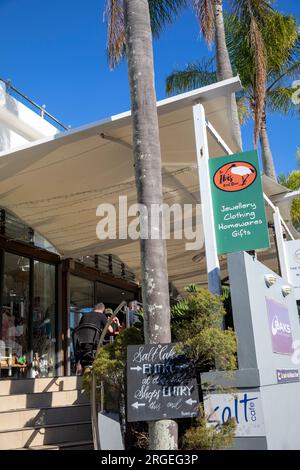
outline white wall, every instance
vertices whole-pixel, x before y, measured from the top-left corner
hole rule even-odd
[[[11,96],[6,93],[6,87],[4,83],[0,81],[0,151],[10,150],[24,145],[30,142],[54,135],[59,133],[58,129],[44,119],[39,115]]]
[[[300,372],[299,368],[298,353],[294,354],[281,347],[275,346],[272,342],[272,336],[277,335],[269,326],[266,298],[271,299],[287,309],[288,317],[285,321],[279,317],[280,322],[286,321],[290,326],[290,334],[296,353],[300,339],[300,329],[298,311],[293,291],[287,296],[283,295],[282,286],[287,284],[284,280],[261,263],[246,253],[233,253],[228,258],[228,263],[232,300],[234,323],[239,345],[238,349],[239,369],[255,368],[259,371],[260,393],[265,427],[267,447],[270,450],[300,449],[300,408],[299,404],[300,390],[300,382],[278,383],[277,378],[277,370],[291,370]],[[276,281],[271,287],[267,287],[265,280],[265,275],[272,275]]]

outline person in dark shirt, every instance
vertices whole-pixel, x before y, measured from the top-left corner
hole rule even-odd
[[[78,375],[82,374],[82,370],[90,366],[94,359],[96,347],[99,341],[102,332],[108,320],[104,313],[105,309],[105,305],[102,303],[95,304],[94,310],[83,315],[79,323],[79,327],[86,324],[87,328],[80,330],[80,346],[77,341],[76,350],[76,363],[77,361],[76,374]],[[112,326],[108,326],[108,334],[113,334],[114,330]],[[92,328],[88,329],[88,325],[94,325],[98,330],[98,332]],[[117,321],[119,320],[115,319],[112,322]]]

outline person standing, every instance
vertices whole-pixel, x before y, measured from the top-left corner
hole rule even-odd
[[[94,360],[99,340],[102,332],[108,320],[104,313],[105,309],[105,305],[102,302],[95,305],[93,311],[84,314],[81,319],[78,326],[78,336],[76,346],[76,375],[81,375],[82,371],[88,369],[92,364]],[[108,334],[114,334],[114,330],[111,324],[108,328]],[[115,318],[112,322],[118,321]]]

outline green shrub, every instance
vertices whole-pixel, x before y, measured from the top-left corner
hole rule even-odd
[[[200,287],[189,292],[186,298],[180,301],[172,308],[171,317],[173,340],[180,343],[180,348],[184,354],[192,360],[196,367],[202,371],[211,369],[217,365],[218,369],[229,370],[234,370],[237,366],[237,353],[236,334],[230,329],[224,330],[222,327],[226,313],[225,309],[223,305],[222,297],[212,294],[207,290]]]
[[[211,369],[217,365],[219,369],[231,370],[236,368],[236,338],[233,330],[223,330],[224,318],[226,314],[221,297],[212,294],[207,290],[194,286],[188,286],[187,291],[187,297],[179,302],[172,308],[171,313],[172,341],[178,343],[178,349],[188,357],[198,372]],[[93,368],[98,384],[102,382],[104,386],[104,402],[106,411],[118,410],[124,419],[127,386],[126,377],[127,345],[144,344],[142,321],[134,326],[121,332],[116,338],[114,342],[102,347],[94,363]],[[192,427],[186,430],[190,424],[190,420],[181,420],[182,437],[181,442],[184,449],[216,449],[228,447],[233,442],[235,425],[232,421],[218,427],[207,427],[202,407],[200,417],[193,421]],[[127,423],[126,441],[129,442],[129,448],[146,447],[148,438],[146,423]],[[90,374],[84,378],[84,388],[89,389]]]
[[[182,438],[182,448],[188,450],[216,450],[228,448],[232,445],[234,440],[236,427],[236,422],[234,418],[230,418],[227,422],[221,425],[213,426],[208,426],[204,413],[203,408],[201,408],[199,416],[195,421],[195,422],[184,434]]]

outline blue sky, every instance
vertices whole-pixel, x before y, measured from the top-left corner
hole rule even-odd
[[[90,122],[127,110],[130,106],[126,64],[122,63],[114,72],[109,71],[106,58],[106,26],[103,21],[104,0],[18,0],[0,0],[0,15],[1,19],[0,40],[1,47],[0,64],[0,77],[5,79],[10,78],[15,86],[41,105],[46,104],[48,111],[53,114],[65,124],[74,127]],[[191,12],[186,12],[171,26],[162,35],[154,44],[156,87],[158,100],[165,97],[165,78],[175,68],[183,68],[186,63],[213,54],[208,49],[200,35],[197,23]],[[290,171],[296,167],[295,151],[300,147],[299,126],[300,122],[299,118],[284,118],[278,115],[269,115],[269,133],[276,166],[278,173]],[[280,10],[300,18],[300,0],[279,0],[275,3]],[[252,148],[252,122],[243,127],[244,150]]]

